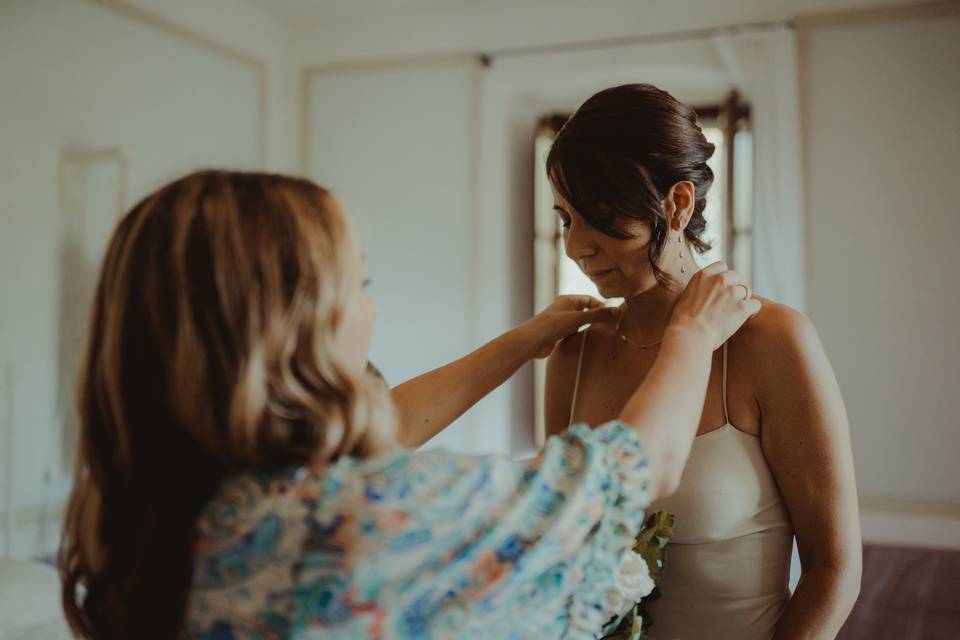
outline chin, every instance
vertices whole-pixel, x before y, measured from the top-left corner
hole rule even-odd
[[[599,295],[606,299],[624,297],[621,287],[606,285],[596,283]]]
[[[641,284],[631,283],[612,283],[604,285],[597,283],[598,292],[603,297],[608,299],[613,298],[620,298],[627,299],[641,294],[654,288],[659,285],[654,280],[652,284],[645,286]]]

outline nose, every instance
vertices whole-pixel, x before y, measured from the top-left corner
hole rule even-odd
[[[592,240],[592,235],[591,230],[587,224],[580,221],[575,215],[566,230],[565,243],[565,252],[569,258],[581,264],[584,259],[589,258],[595,255],[597,251],[596,245]]]

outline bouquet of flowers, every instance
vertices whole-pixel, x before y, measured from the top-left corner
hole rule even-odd
[[[626,612],[609,622],[602,631],[601,640],[644,640],[652,622],[645,606],[659,596],[656,586],[659,582],[663,571],[666,545],[673,533],[674,515],[659,510],[649,516],[641,529],[633,549],[627,551],[615,578],[616,592],[611,594],[613,609]]]

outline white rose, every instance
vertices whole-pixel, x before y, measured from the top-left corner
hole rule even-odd
[[[621,616],[628,612],[630,608],[653,590],[655,584],[649,573],[646,561],[638,554],[632,550],[626,550],[623,554],[620,564],[614,576],[614,588],[608,595],[608,602],[617,616]]]

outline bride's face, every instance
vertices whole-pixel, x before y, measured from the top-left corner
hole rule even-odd
[[[627,239],[614,238],[594,228],[558,193],[554,190],[554,208],[561,220],[566,253],[597,286],[601,295],[607,298],[623,297],[628,298],[644,292],[658,285],[649,260],[648,247],[651,237],[650,229],[642,221],[624,220],[620,227],[631,236]]]

